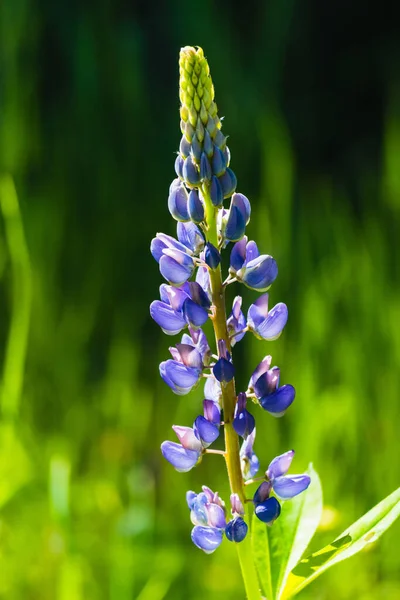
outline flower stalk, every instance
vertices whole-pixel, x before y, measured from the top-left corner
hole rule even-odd
[[[174,425],[173,429],[179,442],[164,441],[161,446],[163,456],[179,472],[186,472],[198,465],[206,454],[222,454],[225,459],[231,493],[230,504],[232,518],[228,522],[225,502],[205,485],[200,493],[189,491],[186,498],[193,526],[191,535],[193,543],[206,553],[213,553],[225,538],[236,545],[246,593],[248,600],[261,600],[261,591],[252,555],[249,532],[251,511],[245,493],[245,482],[253,480],[259,468],[259,461],[253,450],[256,432],[255,418],[247,408],[248,398],[274,417],[282,416],[294,399],[295,391],[292,385],[279,386],[280,371],[278,367],[271,367],[271,356],[266,356],[253,372],[246,392],[237,392],[235,386],[235,369],[232,358],[232,349],[249,331],[261,340],[273,340],[279,337],[287,321],[287,306],[281,302],[269,309],[269,295],[264,293],[248,308],[247,319],[242,311],[242,297],[236,295],[229,316],[226,308],[225,289],[228,284],[242,284],[255,291],[266,292],[278,275],[277,263],[272,256],[260,254],[256,243],[247,239],[245,230],[250,218],[251,208],[249,200],[243,194],[235,192],[237,183],[235,173],[229,168],[230,154],[219,118],[208,64],[200,48],[184,47],[180,56],[181,141],[175,165],[177,177],[170,186],[168,209],[177,222],[177,239],[160,232],[151,242],[151,251],[167,284],[160,286],[160,299],[151,304],[149,313],[167,335],[175,335],[187,328],[179,343],[169,349],[173,358],[160,363],[160,376],[176,395],[184,395],[204,380],[203,414],[196,417],[192,427]],[[294,452],[290,451],[271,461],[263,482],[253,496],[254,514],[263,522],[271,525],[281,512],[278,498],[287,500],[306,489],[310,482],[307,475],[286,476]],[[232,242],[228,278],[222,278],[221,252]],[[213,324],[217,353],[210,348],[206,335],[201,328],[209,318]],[[207,449],[218,437],[223,426],[225,451]],[[224,200],[230,198],[230,209],[224,208]]]

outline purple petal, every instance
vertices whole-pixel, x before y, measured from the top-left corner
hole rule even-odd
[[[274,416],[279,417],[283,415],[287,408],[291,405],[295,398],[295,390],[292,385],[288,384],[281,387],[274,393],[261,398],[260,403],[263,408],[267,411]]]
[[[208,318],[208,313],[206,309],[199,305],[189,298],[187,298],[184,303],[183,308],[183,313],[188,324],[194,327],[200,327],[205,324]]]
[[[178,333],[188,325],[182,315],[173,310],[170,306],[160,301],[153,301],[150,306],[150,315],[167,335],[174,335]]]
[[[205,243],[204,237],[201,231],[195,223],[191,222],[183,223],[178,221],[177,228],[177,236],[180,243],[190,250],[196,255],[200,253],[204,247]]]
[[[218,505],[213,503],[206,504],[206,510],[208,518],[208,526],[215,527],[219,529],[224,529],[226,526],[226,522],[225,513],[222,507]]]
[[[205,384],[204,389],[204,395],[206,399],[212,400],[218,404],[222,395],[221,386],[218,380],[214,377],[208,377]]]
[[[195,303],[204,308],[208,308],[212,305],[208,295],[197,281],[192,281],[187,283],[189,295],[190,297]]]
[[[202,445],[200,441],[196,436],[193,429],[189,427],[172,425],[172,428],[177,436],[179,441],[184,448],[195,451],[199,453],[202,451]]]
[[[261,483],[261,484],[257,489],[254,495],[253,500],[254,504],[258,504],[263,502],[268,498],[269,498],[272,488],[272,484],[269,482],[265,481]]]
[[[184,260],[183,263],[179,262],[174,258],[168,255],[164,254],[159,261],[159,266],[161,274],[166,280],[175,285],[181,285],[189,279],[193,272],[194,268],[194,264],[190,257],[186,255],[189,261]],[[164,253],[169,251],[167,248]]]
[[[210,281],[208,269],[204,267],[199,267],[196,274],[196,281],[202,288],[209,297],[210,297],[211,290],[210,285]]]
[[[244,510],[243,505],[238,494],[237,493],[233,493],[230,497],[231,511],[233,515],[244,515]]]
[[[182,363],[187,367],[193,368],[201,371],[202,367],[203,367],[202,363],[201,356],[197,349],[193,345],[178,343],[180,344],[176,344],[176,349],[178,350]]]
[[[269,465],[268,469],[266,472],[267,477],[272,480],[277,477],[279,477],[286,474],[289,469],[294,456],[294,450],[291,450],[273,459]]]
[[[246,246],[246,264],[251,261],[259,257],[259,251],[256,243],[257,242],[250,240]]]
[[[187,221],[190,219],[188,211],[188,195],[185,187],[179,180],[174,180],[173,185],[171,185],[170,191],[168,199],[168,208],[171,214],[176,220],[181,221]]]
[[[235,371],[233,364],[224,358],[220,358],[216,363],[213,368],[213,372],[214,376],[218,381],[223,382],[227,382],[231,381],[234,377]]]
[[[197,498],[197,494],[193,491],[188,491],[186,494],[186,498],[187,504],[189,509],[192,510],[193,504],[196,498]]]
[[[247,225],[250,219],[251,211],[251,206],[249,201],[247,197],[240,193],[234,193],[232,196],[231,204],[238,207],[244,218],[245,224]]]
[[[238,207],[231,204],[229,215],[224,233],[225,239],[234,242],[240,240],[244,236],[246,225],[245,216]]]
[[[253,304],[251,304],[248,310],[247,320],[250,327],[254,329],[257,326],[268,316],[268,306],[269,296],[267,292],[258,298]]]
[[[259,399],[272,394],[277,390],[279,384],[280,374],[280,369],[277,367],[273,367],[273,368],[262,374],[257,380],[254,386],[255,395]]]
[[[210,527],[199,526],[195,526],[191,533],[191,538],[194,544],[208,554],[214,552],[222,542],[223,536],[222,531],[216,528]]]
[[[196,464],[199,458],[199,452],[187,449],[179,444],[168,441],[164,441],[161,446],[161,450],[164,457],[178,472],[186,472],[192,469]]]
[[[195,421],[193,428],[196,435],[201,441],[201,442],[204,447],[208,447],[211,444],[218,438],[219,434],[219,428],[215,425],[202,416],[198,416]]]
[[[288,317],[288,313],[287,306],[283,303],[279,303],[269,311],[267,318],[260,323],[254,328],[259,337],[265,340],[271,341],[278,338],[286,324]]]
[[[255,508],[255,514],[262,522],[271,524],[275,519],[279,517],[281,511],[281,507],[278,501],[275,497],[269,497],[265,502],[258,504]]]
[[[186,395],[198,381],[200,374],[198,370],[186,366],[172,359],[160,363],[160,374],[163,379],[172,390],[172,391],[178,395]]]
[[[237,277],[242,280],[245,285],[251,289],[255,289],[260,291],[264,291],[268,289],[276,278],[278,274],[277,264],[274,258],[268,255],[262,255],[247,263],[244,269],[241,269],[240,273],[237,273]]]
[[[260,377],[262,375],[267,372],[270,368],[272,357],[268,354],[257,366],[255,370],[253,372],[248,385],[249,389],[253,389],[255,384]]]
[[[274,491],[280,498],[284,500],[292,498],[307,489],[311,482],[311,478],[307,475],[292,475],[288,476],[283,476],[275,478],[272,484]]]
[[[218,404],[212,400],[204,399],[203,402],[204,417],[209,421],[215,425],[219,426],[221,421],[221,417],[219,404]]]
[[[245,235],[242,239],[233,246],[230,257],[230,264],[231,268],[234,273],[242,268],[246,258],[246,250],[247,238]]]
[[[246,439],[250,433],[254,430],[255,426],[255,420],[253,416],[249,411],[245,410],[238,412],[233,421],[233,427],[238,435]]]

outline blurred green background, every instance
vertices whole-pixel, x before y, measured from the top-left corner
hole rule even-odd
[[[122,600],[243,599],[235,548],[227,542],[211,557],[192,547],[184,491],[206,484],[228,496],[221,457],[211,456],[189,474],[179,475],[160,457],[159,444],[172,437],[171,424],[190,424],[199,411],[201,391],[179,399],[159,380],[158,367],[172,340],[163,336],[149,316],[148,305],[157,295],[161,278],[147,248],[156,231],[175,232],[165,204],[180,136],[177,92],[179,47],[201,44],[210,62],[220,114],[224,115],[239,190],[250,197],[254,215],[248,234],[277,259],[281,274],[271,290],[272,302],[286,301],[291,318],[281,339],[270,344],[246,338],[235,350],[241,388],[256,364],[268,352],[281,367],[282,381],[296,385],[297,400],[284,419],[276,420],[258,411],[256,451],[265,467],[273,456],[294,446],[297,452],[295,471],[300,473],[311,460],[321,475],[327,507],[315,546],[330,541],[355,519],[399,485],[400,293],[400,50],[398,21],[388,2],[369,9],[364,2],[270,1],[184,3],[174,0],[151,3],[119,0],[101,2],[4,0],[0,4],[0,349],[2,366],[0,442],[0,598],[51,600],[111,599]],[[298,597],[326,600],[400,598],[398,522],[375,547],[329,572]],[[257,295],[248,291],[244,293],[246,307]]]

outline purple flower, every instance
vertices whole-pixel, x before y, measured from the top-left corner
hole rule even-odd
[[[210,361],[210,349],[208,343],[207,338],[203,330],[199,328],[194,329],[189,326],[189,331],[190,335],[185,333],[182,337],[181,342],[183,344],[187,344],[193,346],[200,354],[203,365],[207,366]]]
[[[263,358],[263,359],[257,366],[255,370],[254,370],[250,379],[248,387],[250,391],[254,391],[254,387],[255,383],[259,378],[259,377],[265,373],[269,370],[271,366],[272,358],[269,354]]]
[[[237,280],[243,282],[248,288],[260,291],[266,291],[277,277],[278,271],[277,265],[275,259],[268,255],[260,255],[256,243],[252,241],[248,242],[245,235],[240,241],[235,244],[231,252],[230,265],[230,273],[237,278]]]
[[[191,535],[192,540],[195,545],[206,553],[210,554],[218,548],[222,542],[223,538],[223,533],[220,529],[212,527],[199,526],[195,526],[192,530]]]
[[[152,317],[167,335],[174,335],[178,333],[188,325],[196,328],[201,326],[208,320],[208,309],[210,305],[208,297],[197,282],[189,282],[178,288],[164,284],[160,285],[160,301],[153,301],[150,307],[150,313]]]
[[[204,448],[206,448],[214,442],[218,438],[219,434],[219,427],[202,416],[198,416],[195,421],[193,428],[195,436],[200,440]]]
[[[178,286],[180,286],[188,280],[194,272],[195,266],[193,258],[183,251],[173,248],[165,248],[159,262],[160,273],[169,283]]]
[[[200,453],[185,448],[180,444],[168,441],[164,441],[161,446],[161,450],[164,457],[169,462],[171,463],[178,472],[186,472],[192,469],[198,461]]]
[[[281,509],[279,502],[276,498],[270,496],[272,489],[278,497],[283,500],[289,500],[307,489],[310,484],[311,480],[309,476],[305,474],[299,475],[285,475],[290,466],[295,452],[291,450],[271,460],[266,475],[270,481],[265,481],[259,486],[254,495],[253,500],[255,507],[255,513],[258,518],[264,522],[270,524],[279,516]]]
[[[255,420],[253,416],[247,411],[246,406],[247,398],[245,393],[241,392],[238,396],[233,423],[233,427],[238,435],[239,435],[245,439],[251,434],[255,427]]]
[[[175,432],[181,444],[169,441],[162,442],[161,449],[164,458],[179,472],[186,472],[192,469],[197,463],[203,450],[203,447],[201,442],[195,434],[193,429],[188,427],[174,425],[172,428]]]
[[[279,387],[280,370],[277,366],[263,372],[253,382],[254,392],[262,408],[274,416],[279,417],[283,415],[286,410],[292,403],[295,397],[295,390],[293,386],[289,384]]]
[[[188,344],[180,344],[170,348],[173,358],[163,362],[160,365],[160,374],[162,378],[176,395],[184,395],[190,392],[201,376],[203,365],[201,354],[195,347]]]
[[[246,332],[245,330],[246,326],[246,320],[242,311],[241,310],[242,300],[242,296],[236,296],[233,302],[232,308],[232,312],[227,320],[227,325],[228,333],[231,339],[231,346],[233,346],[238,342],[242,340]]]
[[[255,439],[256,433],[256,428],[254,428],[252,432],[243,443],[240,450],[241,468],[244,480],[247,480],[254,477],[257,473],[259,469],[259,462],[258,458],[253,451],[253,447]]]
[[[307,489],[310,484],[311,480],[310,476],[306,474],[297,475],[286,475],[294,456],[294,451],[291,450],[273,459],[270,464],[266,473],[267,476],[270,480],[274,491],[282,500],[286,500],[292,498]]]
[[[247,317],[247,325],[257,338],[271,341],[277,339],[280,335],[288,319],[288,311],[285,303],[279,303],[270,310],[268,310],[268,293],[261,296],[249,307]]]
[[[150,248],[151,253],[154,259],[159,263],[165,249],[176,249],[186,253],[188,253],[188,248],[184,245],[171,236],[163,233],[158,233],[151,243]]]
[[[195,526],[192,531],[191,537],[194,544],[207,553],[211,553],[221,544],[223,537],[223,532],[226,526],[226,522],[224,504],[219,497],[218,493],[214,493],[207,487],[203,485],[203,492],[196,494],[191,491],[187,493],[186,497],[190,511],[191,521]]]

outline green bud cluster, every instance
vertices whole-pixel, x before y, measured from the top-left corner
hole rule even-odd
[[[181,130],[187,141],[191,143],[195,134],[200,144],[204,141],[206,127],[213,141],[221,127],[221,122],[217,114],[217,106],[214,100],[214,88],[210,74],[209,66],[202,49],[187,46],[181,49],[179,62],[180,74],[180,89],[179,93],[181,104],[180,112],[181,120]],[[222,140],[219,139],[217,145],[220,146]]]

